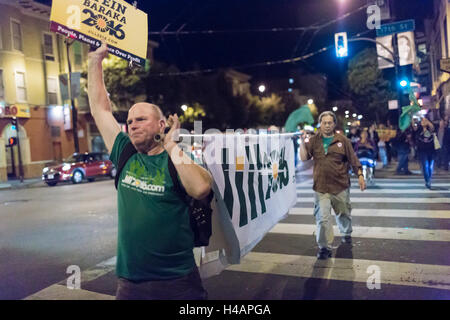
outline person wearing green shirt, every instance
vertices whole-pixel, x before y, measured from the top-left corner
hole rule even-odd
[[[212,178],[209,172],[197,164],[179,148],[174,138],[181,126],[177,115],[171,115],[167,121],[158,106],[147,103],[137,103],[130,108],[127,119],[128,134],[122,132],[111,111],[111,105],[104,85],[102,63],[108,53],[106,44],[102,43],[100,47],[89,53],[88,64],[88,93],[91,113],[109,151],[111,160],[117,167],[121,153],[128,142],[133,144],[137,152],[129,158],[120,174],[118,186],[118,239],[116,273],[118,277],[118,284],[116,299],[131,299],[135,300],[154,299],[198,300],[207,298],[207,293],[203,286],[193,255],[194,237],[190,224],[187,205],[179,196],[173,184],[168,168],[169,157],[172,159],[180,182],[189,196],[199,200],[205,198],[211,191]],[[162,134],[161,142],[154,139],[156,134]],[[168,124],[170,131],[164,136],[164,129]]]

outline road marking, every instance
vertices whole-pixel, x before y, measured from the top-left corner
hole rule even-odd
[[[377,238],[381,239],[404,240],[429,241],[437,241],[450,242],[450,230],[421,229],[411,228],[396,228],[374,227],[352,226],[353,230],[352,237],[361,238]],[[316,225],[310,224],[300,224],[278,223],[268,232],[271,233],[299,235],[313,235],[316,231]],[[338,227],[334,225],[334,234],[340,234]]]
[[[65,285],[55,284],[25,298],[24,300],[115,300],[115,296],[103,294],[86,290],[80,289],[68,289]]]
[[[444,204],[446,203],[450,203],[450,198],[393,198],[373,197],[363,198],[355,197],[351,197],[351,203],[375,203],[379,202],[388,203],[440,203]],[[297,197],[297,203],[314,202],[314,197]]]
[[[311,256],[306,256],[270,253],[251,252],[242,259],[241,264],[228,266],[227,270],[233,271],[272,274],[287,276],[336,280],[367,283],[370,274],[367,273],[368,267],[374,265],[379,267],[381,272],[381,290],[383,290],[383,285],[398,285],[450,290],[450,267],[448,266],[393,262],[374,260],[349,259],[333,258],[323,261]]]
[[[391,183],[385,182],[387,183],[382,183],[375,181],[374,187],[375,186],[389,187],[402,186],[421,186],[425,188],[425,182],[419,183],[412,182],[398,183]],[[432,183],[432,187],[450,187],[450,183]],[[312,185],[313,183],[314,182],[310,181],[309,180],[307,184],[306,181],[301,185]],[[352,180],[352,185],[358,183],[358,181],[354,180]],[[296,184],[299,185],[301,184]]]
[[[65,279],[58,283],[44,289],[25,298],[25,300],[75,300],[109,300],[108,296],[114,298],[114,296],[104,295],[82,289],[83,284],[94,280],[115,270],[116,262],[116,255],[103,261],[91,268],[81,273],[81,289],[74,290],[68,289],[66,285],[67,279]],[[96,299],[95,295],[99,295]],[[59,294],[62,297],[58,297]]]
[[[409,218],[446,219],[450,219],[450,210],[400,210],[374,209],[352,209],[351,214],[352,216],[375,217],[402,217]],[[298,215],[313,216],[313,208],[294,208],[289,211],[289,215]]]
[[[350,189],[350,194],[365,194],[369,193],[390,194],[408,194],[412,193],[423,194],[436,194],[434,193],[443,194],[450,194],[450,190],[430,190],[426,189],[422,190],[416,189],[367,189],[363,191],[359,189]],[[308,195],[313,196],[315,192],[312,192],[312,189],[297,189],[297,195],[301,194],[304,195]]]

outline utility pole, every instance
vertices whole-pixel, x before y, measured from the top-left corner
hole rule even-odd
[[[73,41],[69,43],[69,39],[66,38],[65,42],[67,55],[68,67],[69,74],[68,75],[68,89],[69,99],[71,100],[72,118],[72,125],[74,144],[75,152],[79,154],[79,143],[78,139],[77,120],[77,108],[76,108],[72,92],[72,71],[70,59],[70,55],[69,48],[73,43],[75,41]]]
[[[24,177],[23,166],[22,161],[20,144],[19,131],[19,123],[17,118],[15,117],[12,118],[12,123],[15,128],[15,129],[17,136],[18,157],[19,165],[19,176],[21,183],[23,183]],[[11,147],[11,152],[14,153],[13,147],[12,149]]]

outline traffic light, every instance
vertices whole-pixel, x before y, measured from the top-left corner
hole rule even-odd
[[[399,83],[400,87],[404,88],[408,86],[409,86],[409,80],[407,78],[403,78],[401,79],[400,79]]]
[[[13,146],[17,144],[17,138],[15,137],[11,137],[9,138],[8,139],[8,146]]]
[[[348,55],[348,49],[347,34],[346,32],[342,32],[340,33],[336,33],[335,36],[335,41],[336,55],[338,58],[347,57]]]
[[[14,117],[12,118],[11,119],[12,130],[16,131],[17,129],[17,118]]]

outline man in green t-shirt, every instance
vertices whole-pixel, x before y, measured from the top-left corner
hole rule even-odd
[[[88,68],[88,91],[91,113],[109,151],[111,160],[117,167],[121,154],[128,142],[132,143],[138,152],[129,158],[120,174],[118,186],[118,240],[116,273],[118,277],[118,287],[115,299],[190,299],[206,299],[207,294],[203,287],[193,255],[194,237],[190,224],[187,205],[179,196],[174,187],[168,168],[168,158],[172,159],[180,181],[189,196],[195,199],[203,199],[210,193],[212,178],[208,171],[198,165],[179,148],[174,140],[174,136],[180,125],[177,114],[170,116],[167,122],[158,106],[147,103],[137,103],[129,109],[127,121],[129,134],[122,133],[119,125],[113,116],[110,103],[103,79],[102,61],[108,55],[107,47],[105,43],[95,51],[89,53]],[[155,140],[156,134],[162,134],[163,139],[159,141]],[[170,131],[163,135],[166,125],[170,125]]]

